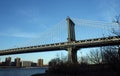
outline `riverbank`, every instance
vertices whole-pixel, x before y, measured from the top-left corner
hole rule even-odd
[[[6,68],[4,69],[11,68],[19,68],[21,67],[11,66],[0,66],[0,68]]]
[[[74,65],[64,66],[55,67],[53,68],[48,70],[46,73],[42,74],[35,74],[30,76],[120,76],[120,67],[119,66],[115,67],[114,65],[114,67],[112,66],[100,64],[101,65],[76,65],[72,66]]]
[[[65,74],[67,75],[63,74],[65,75],[61,74],[46,74],[48,73],[40,74],[36,74],[31,76],[120,76],[120,74],[117,72],[85,72],[87,73],[82,73],[78,75],[71,75]]]

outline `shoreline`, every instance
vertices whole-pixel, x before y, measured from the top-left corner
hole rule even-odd
[[[17,67],[11,66],[13,67],[9,66],[10,67],[6,66],[4,66],[0,67],[0,68],[4,69],[15,68],[23,68],[27,69],[38,68],[46,68],[47,69],[49,67]]]

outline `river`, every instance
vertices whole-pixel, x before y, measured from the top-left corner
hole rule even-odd
[[[43,67],[39,68],[0,68],[0,76],[31,76],[33,74],[42,73],[46,73],[44,72],[48,69],[46,67]]]

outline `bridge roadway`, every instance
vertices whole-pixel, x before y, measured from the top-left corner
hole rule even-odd
[[[112,37],[107,37],[99,38],[91,39],[81,40],[70,42],[64,42],[60,43],[48,44],[42,45],[32,46],[17,48],[2,50],[0,50],[0,56],[4,55],[17,54],[24,53],[39,52],[53,51],[62,50],[67,50],[68,47],[74,47],[80,49],[78,48],[83,48],[98,47],[103,46],[116,45],[120,45],[120,36],[110,36]]]

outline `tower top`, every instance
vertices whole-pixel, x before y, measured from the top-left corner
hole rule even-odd
[[[74,25],[76,24],[71,20],[71,19],[68,15],[66,19],[68,22],[69,23],[70,23]]]
[[[68,42],[75,41],[76,40],[75,37],[75,28],[74,30],[75,23],[69,18],[71,17],[67,17],[66,20],[67,20],[68,28],[68,39],[67,37]]]

